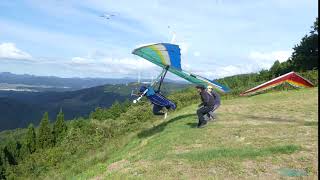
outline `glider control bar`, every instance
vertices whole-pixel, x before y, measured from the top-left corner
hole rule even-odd
[[[163,76],[161,76],[161,78],[158,89],[157,91],[160,92],[160,89],[163,81],[169,68],[169,66],[165,66],[167,67],[163,70],[165,70]]]
[[[133,103],[135,103],[139,102],[142,97],[147,93],[148,89],[147,89],[139,96],[141,97],[139,97],[135,100],[133,100]]]

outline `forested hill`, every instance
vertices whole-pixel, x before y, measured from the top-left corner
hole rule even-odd
[[[0,122],[0,130],[28,127],[27,126],[31,123],[38,125],[41,118],[44,112],[48,112],[50,119],[54,118],[61,108],[65,114],[65,119],[71,119],[82,116],[86,116],[97,107],[110,107],[115,100],[122,101],[130,97],[129,94],[125,96],[115,92],[104,92],[104,86],[98,86],[100,87],[95,87],[77,91],[65,92],[61,92],[25,93],[10,91],[12,92],[0,92],[3,97],[0,97],[0,115],[1,113]]]
[[[44,112],[48,112],[50,120],[53,120],[58,112],[62,110],[66,119],[68,120],[80,117],[88,117],[88,115],[98,107],[103,108],[109,107],[117,101],[122,103],[126,100],[131,100],[131,92],[140,86],[134,83],[128,84],[106,85],[83,89],[82,90],[61,92],[28,92],[6,91],[0,91],[0,131],[2,130],[18,128],[25,128],[31,123],[38,125]],[[167,93],[171,91],[175,91],[190,86],[185,84],[165,83],[163,92]]]

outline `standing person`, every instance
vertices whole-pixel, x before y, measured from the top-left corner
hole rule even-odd
[[[197,91],[198,91],[201,98],[202,103],[200,104],[198,109],[197,112],[199,122],[197,127],[200,128],[201,128],[207,124],[207,121],[206,121],[204,116],[209,113],[209,112],[213,110],[214,106],[214,100],[212,96],[206,91],[204,86],[198,85],[197,87],[196,85]]]
[[[214,112],[220,105],[221,104],[220,95],[216,92],[214,91],[212,86],[208,86],[207,88],[207,92],[214,98],[214,105],[213,110],[208,113],[209,119],[210,120],[212,120],[216,118]]]

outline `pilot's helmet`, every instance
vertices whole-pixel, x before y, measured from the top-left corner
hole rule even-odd
[[[143,92],[148,88],[145,86],[141,86],[139,91],[142,93]]]

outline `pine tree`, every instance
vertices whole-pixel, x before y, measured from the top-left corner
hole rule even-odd
[[[56,119],[53,129],[54,142],[57,143],[63,138],[64,134],[67,130],[67,126],[66,126],[64,118],[64,115],[61,109],[56,118]]]
[[[30,155],[30,152],[28,147],[26,143],[22,143],[21,146],[19,153],[19,159],[18,160],[19,162],[23,160]]]
[[[7,166],[12,165],[17,165],[17,155],[16,142],[11,141],[6,145],[5,145],[3,149],[4,159],[5,164],[7,164]]]
[[[129,107],[130,107],[131,103],[132,102],[128,100],[130,99],[126,99],[121,105],[124,113],[125,112],[126,112]]]
[[[52,135],[51,130],[49,126],[49,121],[48,112],[45,112],[41,121],[40,124],[38,136],[38,140],[37,144],[39,148],[44,148],[51,147],[52,145]]]
[[[30,153],[32,153],[36,151],[36,135],[35,130],[32,124],[30,124],[28,128],[27,136],[26,141],[26,145],[29,152]]]
[[[313,29],[311,30],[309,35],[305,35],[302,39],[300,43],[293,48],[294,50],[292,54],[292,62],[296,71],[303,71],[315,69],[318,69],[319,62],[318,59],[319,54],[318,39],[318,34],[319,30],[318,25],[318,18],[317,18],[312,27]]]
[[[5,165],[3,151],[1,147],[0,149],[0,179],[5,179]]]
[[[279,76],[279,74],[280,66],[281,66],[279,61],[277,60],[276,60],[270,69],[271,74],[275,77]]]
[[[110,108],[109,111],[110,109],[111,118],[113,119],[117,119],[115,118],[119,117],[122,112],[122,108],[120,103],[118,103],[120,102],[116,100]]]

